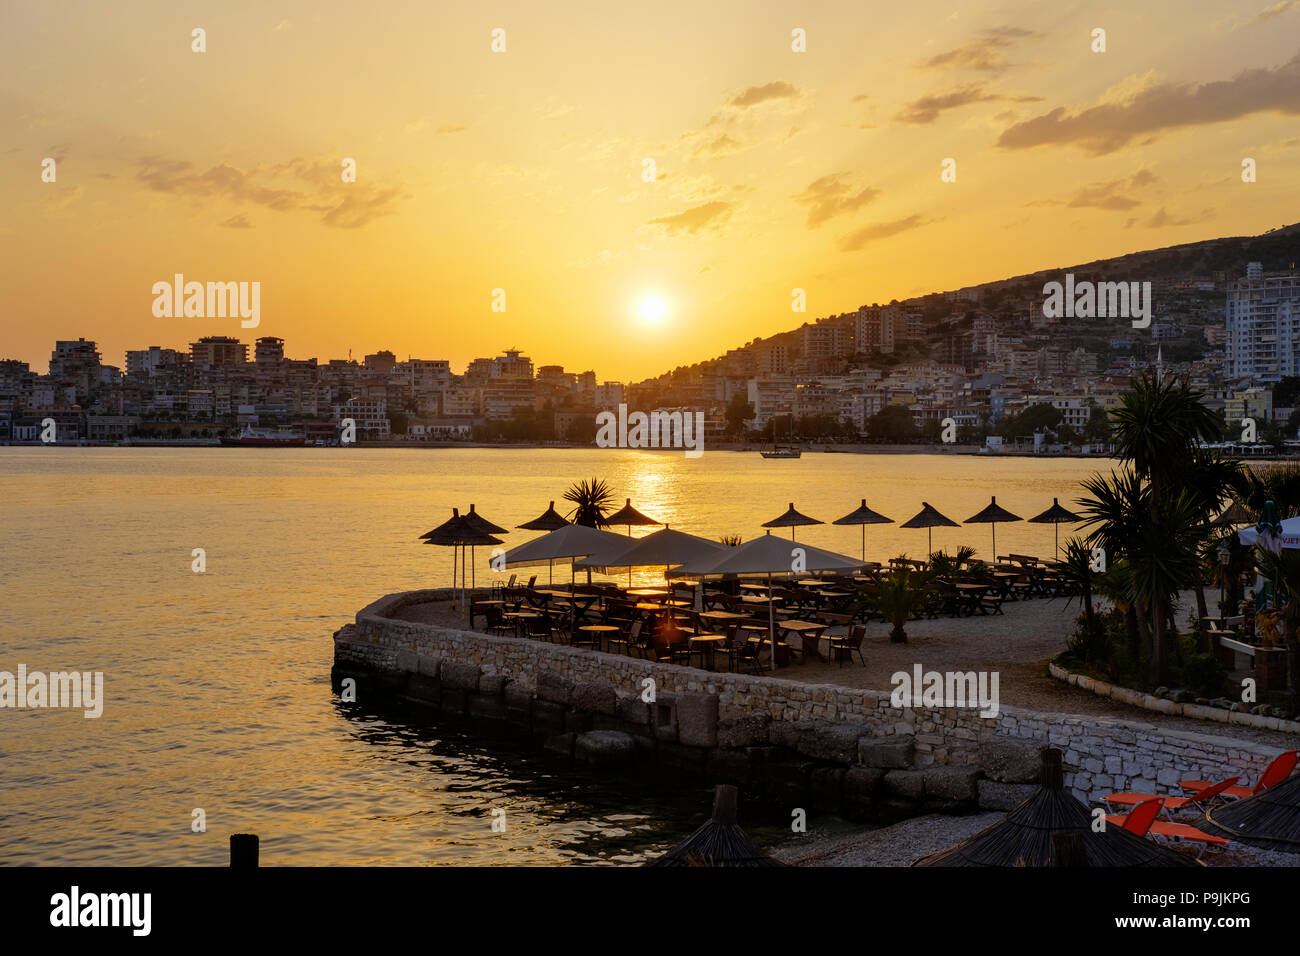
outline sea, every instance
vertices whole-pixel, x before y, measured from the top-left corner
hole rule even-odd
[[[1071,508],[1081,478],[1111,465],[1105,460],[928,454],[805,453],[800,459],[767,460],[755,452],[709,451],[697,459],[669,451],[532,448],[136,448],[0,447],[0,671],[102,673],[102,715],[92,719],[73,709],[0,708],[0,844],[10,865],[225,865],[230,832],[258,833],[263,865],[625,865],[645,862],[681,841],[710,815],[709,788],[668,773],[625,777],[582,770],[518,733],[441,720],[431,723],[342,703],[331,693],[332,634],[362,607],[389,592],[452,585],[453,549],[423,544],[418,535],[469,507],[503,528],[505,549],[536,535],[516,528],[548,509],[570,510],[563,493],[577,480],[604,479],[617,497],[669,527],[712,538],[756,535],[790,506],[824,523],[794,529],[797,541],[872,559],[927,553],[928,533],[899,526],[928,503],[960,523],[991,500],[1025,518],[1045,510],[1055,497]],[[997,525],[997,551],[1052,556],[1055,526],[1020,522]],[[933,549],[969,545],[988,558],[993,529],[983,523],[933,529]],[[741,824],[763,843],[790,837],[788,816],[757,805],[742,808]],[[863,501],[896,522],[861,528],[832,524]],[[506,576],[491,569],[492,548],[479,548],[470,569],[479,586]],[[570,579],[567,563],[517,571],[559,583]],[[661,570],[634,573],[634,584],[660,582]]]

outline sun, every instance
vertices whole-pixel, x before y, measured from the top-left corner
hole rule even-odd
[[[652,295],[643,297],[638,304],[638,312],[642,319],[648,323],[657,324],[661,322],[666,318],[668,311],[668,305],[664,298]]]

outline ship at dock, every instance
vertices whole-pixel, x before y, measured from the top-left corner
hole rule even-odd
[[[300,447],[306,445],[306,436],[302,434],[297,434],[254,429],[247,426],[238,436],[221,436],[220,441],[223,446],[278,447]]]

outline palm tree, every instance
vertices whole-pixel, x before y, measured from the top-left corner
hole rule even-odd
[[[572,523],[595,528],[602,528],[609,525],[604,516],[610,511],[615,500],[612,490],[603,479],[592,478],[582,480],[572,485],[563,495],[564,500],[574,503],[576,508],[568,516]]]
[[[894,643],[906,643],[905,623],[924,606],[927,595],[926,586],[931,578],[931,572],[920,572],[900,563],[881,576],[877,582],[862,589],[863,596],[891,623],[890,641]]]
[[[1236,500],[1251,514],[1261,513],[1266,501],[1274,501],[1280,519],[1300,514],[1300,463],[1287,462],[1256,470],[1243,470],[1243,481],[1237,490]]]

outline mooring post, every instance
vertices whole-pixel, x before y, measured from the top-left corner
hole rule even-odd
[[[231,834],[229,842],[230,850],[230,868],[257,868],[259,864],[259,837],[255,834]]]

